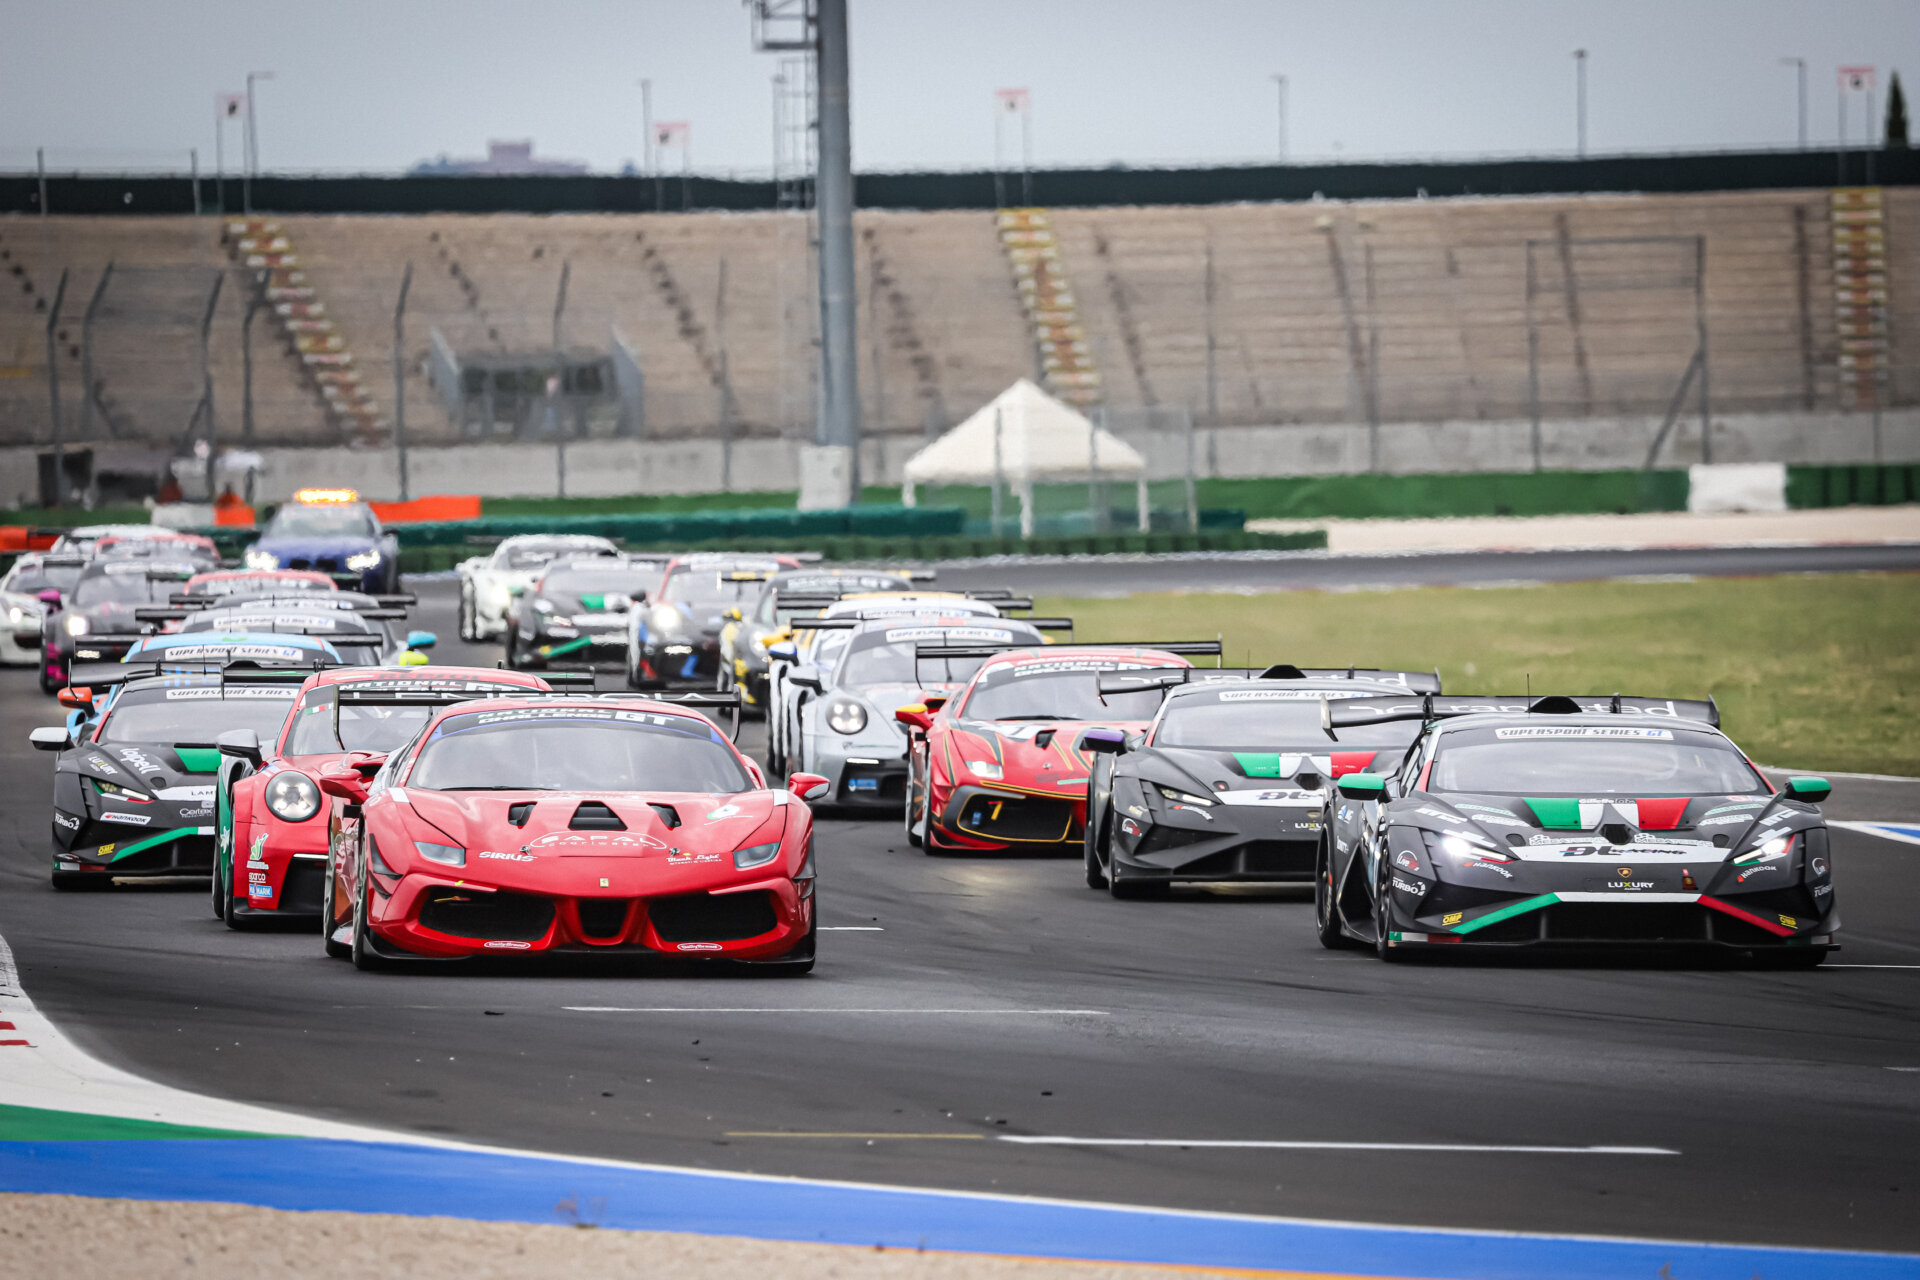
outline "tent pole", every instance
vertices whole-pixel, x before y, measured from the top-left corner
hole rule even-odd
[[[1138,532],[1145,533],[1150,531],[1148,483],[1144,470],[1138,478],[1136,492],[1137,526]]]
[[[1022,539],[1032,539],[1034,530],[1033,489],[1031,477],[1023,478],[1020,490],[1021,512],[1020,526]]]
[[[916,486],[914,480],[908,479],[903,483],[901,501],[903,506],[909,508],[916,507]]]

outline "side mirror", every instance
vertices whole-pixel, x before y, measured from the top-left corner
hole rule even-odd
[[[797,645],[789,640],[775,643],[767,646],[766,651],[770,660],[791,663],[798,663],[799,655]]]
[[[922,703],[929,713],[938,713],[950,700],[947,695],[924,696]]]
[[[806,688],[819,692],[823,689],[822,677],[817,667],[807,665],[798,667],[787,676],[789,683],[799,687]]]
[[[42,751],[64,751],[71,745],[72,739],[67,728],[63,726],[50,726],[33,729],[30,733],[30,741],[33,748]]]
[[[1343,776],[1335,783],[1340,796],[1354,800],[1379,800],[1384,798],[1386,780],[1383,775],[1368,773],[1351,773]]]
[[[412,630],[407,633],[405,643],[407,648],[417,650],[425,650],[433,648],[437,643],[437,633],[426,630]]]
[[[255,730],[243,728],[221,732],[215,739],[215,745],[221,755],[242,760],[257,768],[263,763],[263,751]]]
[[[787,788],[792,794],[803,801],[811,801],[824,798],[830,790],[831,785],[828,779],[820,775],[796,771],[787,778]]]
[[[739,621],[743,620],[742,611],[737,607],[733,607],[726,610],[724,614],[725,618],[732,621]]]
[[[923,732],[929,729],[932,717],[930,709],[921,703],[899,706],[894,713],[894,718],[898,723]]]
[[[1788,794],[1794,799],[1808,803],[1817,804],[1826,801],[1831,795],[1831,784],[1827,779],[1811,776],[1796,776],[1788,778],[1787,787]]]
[[[65,687],[57,691],[57,700],[60,705],[73,709],[91,709],[93,702],[93,690],[88,687]]]
[[[1084,751],[1116,755],[1123,754],[1127,749],[1126,734],[1120,730],[1103,727],[1094,727],[1085,731],[1080,738],[1079,747]]]
[[[58,610],[62,605],[62,595],[57,589],[48,588],[42,590],[36,594],[36,599],[48,607],[49,611]]]
[[[351,804],[365,804],[372,775],[385,762],[385,756],[365,753],[354,753],[342,761],[321,770],[316,780],[321,790],[326,794],[340,798]]]

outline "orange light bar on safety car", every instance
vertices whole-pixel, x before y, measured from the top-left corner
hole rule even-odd
[[[292,500],[298,503],[315,505],[324,504],[339,504],[359,502],[360,498],[357,490],[350,488],[305,488],[295,492]]]

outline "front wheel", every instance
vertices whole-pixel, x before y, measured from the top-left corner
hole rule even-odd
[[[1382,848],[1379,863],[1380,869],[1374,889],[1375,950],[1378,958],[1387,963],[1398,963],[1406,957],[1403,950],[1390,946],[1389,941],[1392,909],[1390,895],[1387,850]]]
[[[1333,874],[1329,836],[1324,830],[1316,854],[1315,887],[1314,901],[1317,938],[1324,948],[1337,950],[1347,948],[1350,944],[1339,919],[1333,883]]]
[[[357,861],[359,865],[353,905],[350,948],[350,958],[355,968],[364,971],[375,971],[385,968],[382,959],[372,948],[368,919],[371,888],[369,877],[367,850],[363,848]]]
[[[1106,824],[1094,821],[1094,815],[1090,814],[1085,830],[1084,851],[1084,870],[1087,887],[1095,891],[1109,888],[1109,879],[1100,860],[1098,847],[1098,833],[1106,828]]]

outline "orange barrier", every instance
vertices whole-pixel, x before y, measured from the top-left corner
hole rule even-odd
[[[376,516],[383,522],[396,524],[479,519],[481,515],[481,498],[477,495],[432,495],[408,502],[369,503]]]
[[[24,526],[0,526],[0,553],[48,550],[59,537],[59,530],[47,530]]]
[[[255,513],[252,507],[244,504],[216,505],[214,513],[214,522],[216,527],[252,527],[256,521]]]

